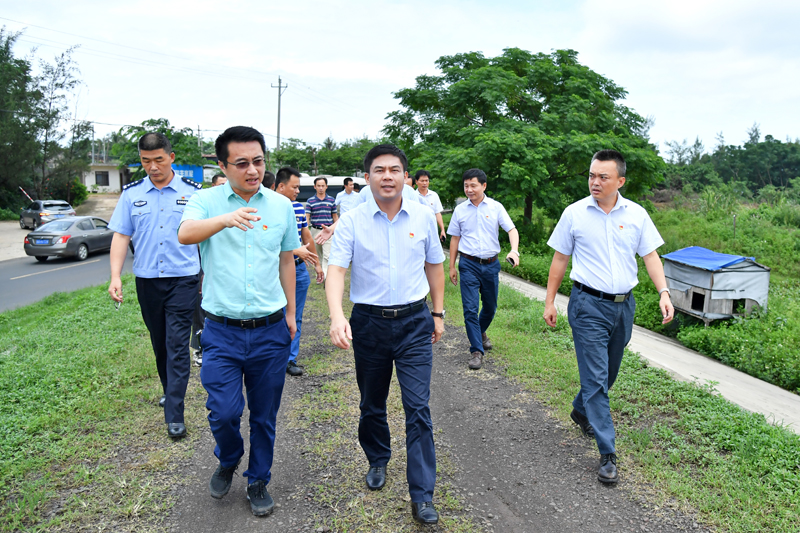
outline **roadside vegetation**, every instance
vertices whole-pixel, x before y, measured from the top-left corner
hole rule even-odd
[[[57,293],[33,305],[0,314],[0,531],[84,530],[131,531],[151,530],[161,523],[174,500],[175,481],[169,474],[191,455],[197,433],[177,443],[167,440],[162,411],[158,406],[161,391],[147,331],[141,319],[132,276],[125,277],[126,301],[118,312],[110,303],[104,285],[68,293]],[[202,391],[196,378],[191,380],[186,405],[202,406]],[[202,408],[187,411],[187,424],[202,425]]]

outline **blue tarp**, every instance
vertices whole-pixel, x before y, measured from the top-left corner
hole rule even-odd
[[[737,264],[747,259],[755,260],[755,257],[749,257],[719,253],[702,247],[692,246],[664,255],[665,259],[710,271],[714,271]]]

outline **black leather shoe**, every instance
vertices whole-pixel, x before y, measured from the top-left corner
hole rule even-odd
[[[250,503],[252,513],[256,516],[268,516],[274,509],[274,500],[269,494],[266,488],[266,483],[262,480],[258,480],[248,485],[247,492],[247,497]]]
[[[177,438],[184,437],[186,433],[185,423],[168,423],[168,435],[173,438]]]
[[[166,396],[164,395],[163,394],[159,401],[159,407],[164,408],[165,406],[166,400]]]
[[[385,485],[386,477],[386,466],[382,467],[370,467],[366,475],[366,484],[370,490],[380,490]]]
[[[431,501],[426,502],[412,502],[412,515],[415,520],[423,524],[434,524],[438,523],[438,513],[435,509]]]
[[[610,453],[612,454],[602,454],[601,456],[600,465],[598,469],[598,480],[604,483],[608,483],[609,484],[618,482],[618,471],[616,466],[617,458],[616,454]]]
[[[594,430],[589,421],[587,417],[577,411],[574,408],[570,414],[570,418],[579,426],[584,436],[594,438],[595,436]]]
[[[231,467],[224,467],[220,464],[210,479],[209,484],[210,495],[216,499],[220,499],[226,495],[229,491],[232,483],[233,476],[239,465],[241,460]]]
[[[297,365],[295,361],[292,360],[288,362],[287,367],[286,373],[293,377],[302,376],[303,374],[303,368]]]

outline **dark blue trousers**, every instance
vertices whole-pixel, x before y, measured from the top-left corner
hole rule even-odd
[[[270,325],[249,329],[219,323],[206,319],[202,337],[203,361],[201,372],[201,381],[208,394],[207,406],[209,424],[216,443],[215,454],[223,467],[235,466],[244,453],[243,441],[240,431],[240,423],[245,403],[242,391],[243,377],[247,395],[247,403],[250,413],[250,451],[248,467],[244,474],[250,484],[258,479],[269,483],[274,449],[276,416],[280,405],[291,338],[285,320],[281,320]]]
[[[461,257],[458,264],[464,321],[470,345],[470,352],[477,352],[484,353],[482,335],[489,327],[496,312],[499,287],[499,274],[501,267],[499,260],[488,264],[482,264],[466,258]],[[479,303],[482,306],[479,313]]]
[[[307,297],[307,293],[310,285],[310,275],[304,262],[296,266],[296,312],[295,310],[297,331],[290,348],[289,361],[295,361],[299,353],[299,347],[303,318],[303,312]]]
[[[600,454],[615,453],[615,432],[611,415],[608,393],[616,380],[622,360],[624,350],[631,338],[635,305],[635,301],[632,294],[623,302],[618,303],[591,295],[575,287],[571,294],[568,309],[568,317],[572,331],[580,377],[581,387],[573,402],[573,408],[586,416],[594,429],[596,440]]]
[[[391,457],[390,432],[387,420],[386,404],[394,366],[400,386],[406,421],[407,479],[412,502],[432,501],[436,476],[436,462],[432,424],[429,407],[432,352],[431,336],[435,325],[426,305],[420,311],[406,317],[394,319],[383,318],[354,308],[350,321],[352,331],[357,381],[361,395],[359,431],[359,441],[371,467],[386,466]]]
[[[164,414],[166,423],[184,423],[184,400],[190,373],[190,356],[189,349],[192,321],[199,290],[199,275],[164,278],[136,278],[137,295],[143,319],[148,329],[156,361],[157,370],[166,399]]]

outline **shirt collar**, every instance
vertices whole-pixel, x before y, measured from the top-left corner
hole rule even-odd
[[[165,185],[162,189],[168,187],[174,190],[176,190],[173,185],[178,177],[177,173],[172,168],[173,174],[172,178],[169,183]],[[149,186],[146,192],[148,192],[154,188],[158,189],[157,188],[148,174],[147,179]]]
[[[375,196],[371,196],[367,202],[368,207],[371,217],[374,217],[375,214],[381,211],[374,197]],[[409,214],[406,208],[406,199],[401,197],[401,204],[400,211],[397,213],[404,212]]]
[[[232,188],[230,181],[229,179],[225,184],[222,185],[224,192],[225,196],[230,199],[231,195],[243,200]],[[264,191],[267,190],[263,185],[260,184],[259,191],[254,194],[250,199],[255,198],[260,195],[264,196]]]
[[[623,207],[627,207],[628,200],[623,197],[618,191],[617,193],[617,200],[614,206],[609,213],[614,211]],[[599,205],[594,197],[590,196],[590,203],[589,205],[594,207],[597,209],[602,211],[602,209]]]
[[[484,191],[484,195],[481,201],[477,207],[475,204],[474,205],[468,197],[467,200],[467,201],[472,207],[477,208],[478,208],[481,203],[485,203],[488,204],[487,199],[489,198]]]

